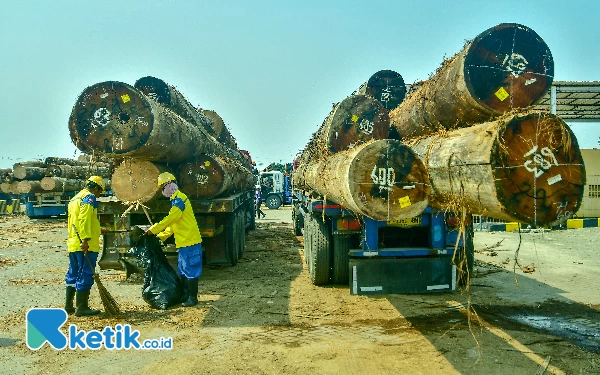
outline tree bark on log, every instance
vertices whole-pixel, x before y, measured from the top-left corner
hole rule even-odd
[[[18,193],[22,194],[33,193],[38,193],[45,192],[40,183],[40,181],[27,180],[23,180],[23,181],[18,182],[17,189]]]
[[[227,192],[233,193],[254,188],[254,176],[250,171],[233,160],[224,158],[217,156],[201,155],[196,157],[196,161],[182,164],[177,170],[177,181],[181,190],[190,197],[207,199],[215,197]]]
[[[216,138],[216,134],[213,131],[213,126],[210,119],[199,111],[173,86],[158,78],[149,76],[138,79],[133,86],[152,99],[170,109],[192,124],[202,128],[209,134]]]
[[[46,165],[60,165],[81,166],[85,166],[89,164],[88,162],[85,162],[73,159],[56,157],[47,157],[44,161],[45,166]]]
[[[301,164],[294,174],[293,178],[295,186],[307,191],[313,191],[325,199],[335,202],[357,213],[378,220],[390,220],[408,218],[418,215],[427,207],[430,188],[426,170],[421,160],[405,145],[398,141],[385,139],[362,144],[351,149],[337,153],[325,159],[312,161],[311,163]]]
[[[228,147],[233,150],[237,150],[237,143],[225,125],[221,117],[215,111],[199,109],[194,106],[173,86],[158,78],[147,76],[136,81],[134,87],[138,89],[151,98],[170,109],[192,124],[202,128],[220,143]]]
[[[89,87],[83,91],[73,109],[69,123],[71,138],[74,144],[82,151],[87,149],[106,154],[110,157],[132,157],[169,164],[183,162],[200,153],[205,153],[232,157],[242,161],[243,156],[237,152],[227,148],[220,144],[202,128],[193,125],[169,109],[162,106],[133,87],[122,82],[103,82]]]
[[[447,209],[460,202],[469,212],[507,221],[516,221],[537,226],[554,225],[572,216],[581,204],[586,175],[581,153],[575,137],[567,125],[559,118],[551,114],[528,111],[516,114],[508,114],[496,120],[419,140],[409,147],[424,160],[432,187],[431,206]]]
[[[228,129],[220,115],[218,115],[214,110],[199,109],[201,114],[208,118],[211,122],[212,130],[215,138],[221,143],[232,149],[236,150],[238,149],[237,142]]]
[[[30,167],[35,167],[44,168],[45,166],[44,162],[40,160],[30,160],[32,161],[19,162],[14,164],[13,167],[13,171],[17,166]]]
[[[40,182],[42,188],[46,191],[63,192],[67,192],[78,191],[82,189],[85,185],[85,180],[79,179],[70,179],[58,177],[44,177]]]
[[[300,158],[302,164],[306,164],[324,157],[352,148],[361,143],[373,140],[388,138],[389,128],[389,117],[384,107],[375,99],[366,95],[351,95],[336,105],[306,146]]]
[[[14,165],[13,175],[16,179],[25,180],[40,180],[48,174],[49,172],[47,168],[43,168],[30,166]]]
[[[391,122],[398,130],[403,139],[432,134],[440,130],[468,126],[490,120],[510,110],[528,107],[541,99],[551,86],[554,72],[554,65],[551,53],[545,42],[531,29],[518,24],[499,24],[482,33],[464,47],[462,51],[443,63],[432,78],[419,84],[418,89],[411,93],[406,100],[390,113]]]
[[[372,97],[381,103],[384,108],[389,111],[397,107],[404,99],[406,95],[406,86],[402,76],[397,72],[390,70],[381,70],[372,75],[367,82],[366,82],[357,90],[356,94],[361,95],[367,95]]]
[[[104,163],[102,164],[77,166],[67,165],[49,165],[48,168],[49,172],[52,176],[65,178],[68,179],[86,179],[93,175],[100,176],[106,178],[110,178],[110,167]]]
[[[111,179],[113,193],[121,200],[127,202],[132,202],[137,201],[142,202],[146,202],[161,196],[161,191],[157,188],[158,175],[163,172],[173,172],[170,168],[160,164],[138,159],[128,158],[116,167]]]

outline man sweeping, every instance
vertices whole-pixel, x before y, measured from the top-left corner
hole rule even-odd
[[[186,307],[195,306],[198,302],[198,282],[202,269],[202,240],[189,198],[177,187],[175,176],[165,171],[158,176],[158,188],[162,189],[162,194],[171,200],[171,207],[167,216],[159,222],[153,225],[147,230],[145,234],[156,234],[159,239],[163,241],[174,234],[175,242],[178,251],[178,272],[184,287],[184,297],[187,293],[188,297],[181,305]]]
[[[67,244],[69,255],[69,266],[66,276],[66,296],[65,309],[68,314],[74,314],[78,316],[87,316],[100,314],[100,310],[91,309],[88,305],[90,290],[95,281],[93,277],[99,250],[99,238],[103,231],[98,218],[96,197],[103,193],[105,189],[105,183],[103,178],[98,176],[92,176],[86,180],[85,188],[72,198],[68,205],[68,235]],[[86,259],[86,254],[92,264],[92,269]],[[72,305],[75,298],[75,307]]]

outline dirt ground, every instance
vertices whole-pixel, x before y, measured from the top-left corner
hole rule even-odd
[[[302,238],[292,235],[290,208],[276,210],[265,210],[267,215],[248,236],[244,256],[236,267],[205,267],[200,282],[200,304],[193,308],[175,307],[165,311],[151,309],[141,298],[141,281],[125,280],[124,271],[100,271],[104,284],[126,312],[122,317],[69,318],[67,324],[75,324],[80,329],[98,329],[127,323],[141,332],[141,338],[173,337],[173,349],[160,351],[54,350],[47,344],[37,351],[29,350],[25,343],[25,314],[31,307],[62,307],[64,296],[64,275],[67,265],[65,240],[66,222],[58,220],[31,220],[24,216],[0,218],[0,374],[144,374],[148,373],[233,374],[600,374],[600,277],[599,228],[534,233],[476,232],[475,243],[477,261],[470,289],[438,294],[367,296],[351,296],[346,286],[315,287],[311,284],[303,258]],[[103,307],[95,286],[90,300],[93,307]],[[468,314],[469,300],[473,313]]]

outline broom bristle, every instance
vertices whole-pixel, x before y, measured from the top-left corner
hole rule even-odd
[[[121,314],[121,311],[119,305],[109,292],[104,286],[101,282],[98,275],[94,273],[94,278],[96,282],[102,303],[106,313],[109,315],[116,315]]]

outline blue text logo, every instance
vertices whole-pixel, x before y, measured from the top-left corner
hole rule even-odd
[[[26,336],[27,346],[33,350],[39,350],[47,341],[55,350],[61,350],[67,347],[72,350],[78,349],[83,350],[87,349],[96,350],[104,348],[110,350],[134,349],[139,350],[171,350],[173,345],[172,338],[148,339],[140,342],[140,332],[131,328],[128,324],[118,324],[114,327],[106,326],[102,331],[96,330],[87,331],[78,329],[76,325],[71,324],[68,329],[68,337],[64,335],[60,329],[67,320],[67,313],[61,308],[35,308],[29,310],[26,316]]]

